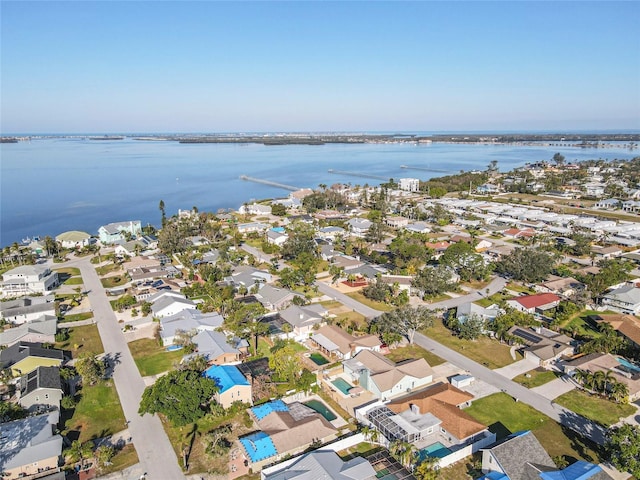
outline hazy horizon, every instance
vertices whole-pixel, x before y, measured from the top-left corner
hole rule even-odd
[[[0,2],[2,33],[0,131],[7,132],[387,132],[430,131],[437,132],[607,131],[640,130],[640,2],[528,2],[136,2],[57,2]]]

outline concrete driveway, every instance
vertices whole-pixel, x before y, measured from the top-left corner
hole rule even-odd
[[[555,399],[555,398],[576,388],[575,382],[567,375],[563,375],[563,376],[545,384],[531,389],[533,391],[551,400]]]
[[[538,363],[528,359],[524,359],[508,365],[494,370],[497,373],[507,378],[512,379],[517,376],[525,373],[538,367]]]

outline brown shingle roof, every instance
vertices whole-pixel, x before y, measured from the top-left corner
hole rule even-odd
[[[634,316],[625,314],[600,314],[592,317],[599,323],[604,322],[609,324],[616,330],[633,342],[640,345],[640,319]]]

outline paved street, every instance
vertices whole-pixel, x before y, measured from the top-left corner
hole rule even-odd
[[[517,376],[525,373],[536,368],[538,364],[532,360],[526,359],[521,360],[497,369],[493,371],[502,375],[507,378],[512,379]]]
[[[113,311],[95,270],[88,257],[67,262],[66,266],[75,266],[80,268],[86,290],[93,309],[99,332],[107,355],[114,366],[113,378],[125,416],[129,422],[128,429],[137,452],[142,467],[149,480],[179,479],[184,477],[176,456],[158,417],[149,415],[142,417],[137,414],[139,403],[145,386],[128,348]]]
[[[371,319],[379,316],[382,312],[369,307],[353,299],[327,284],[319,281],[314,283],[320,292],[342,303],[347,307],[365,316],[366,318]]]
[[[550,400],[553,400],[561,395],[574,389],[578,385],[568,376],[563,374],[563,376],[545,384],[531,389],[534,392],[541,395]]]

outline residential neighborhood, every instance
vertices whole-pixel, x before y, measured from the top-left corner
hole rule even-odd
[[[214,214],[185,209],[164,220],[161,230],[132,219],[100,226],[95,236],[73,231],[45,239],[42,245],[5,248],[2,255],[0,358],[0,469],[4,478],[97,478],[121,472],[122,478],[163,478],[508,479],[624,479],[637,474],[637,454],[624,453],[625,441],[640,446],[640,268],[640,216],[624,206],[637,196],[639,160],[601,165],[594,161],[568,167],[560,157],[502,174],[495,170],[463,175],[465,188],[455,188],[457,180],[404,178],[374,186],[332,185],[292,192],[289,197],[243,204],[237,211]]]

